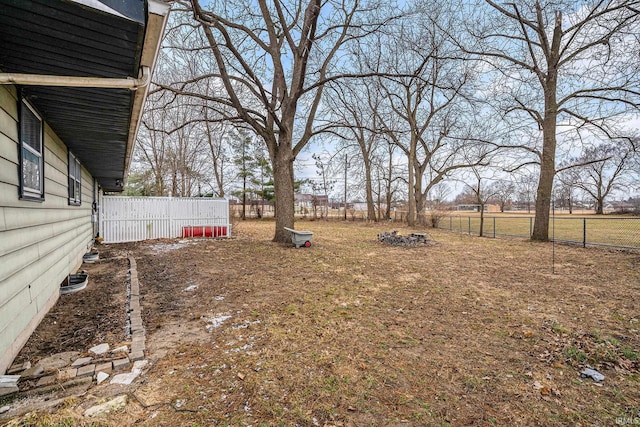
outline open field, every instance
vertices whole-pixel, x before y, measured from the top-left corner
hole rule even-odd
[[[640,217],[605,215],[578,215],[558,214],[550,221],[549,236],[555,235],[556,241],[576,242],[580,244],[586,241],[586,245],[610,245],[631,248],[640,248]],[[483,229],[485,235],[490,237],[504,235],[527,237],[532,233],[534,219],[532,215],[507,213],[500,214],[492,213],[486,213]],[[465,213],[457,215],[447,215],[440,221],[439,228],[454,231],[460,231],[475,234],[479,234],[480,222],[479,214]]]
[[[376,241],[377,232],[390,231],[395,224],[372,225],[336,222],[296,222],[296,228],[314,230],[313,247],[303,250],[271,242],[273,221],[237,223],[232,240],[157,241],[109,246],[111,250],[130,251],[137,260],[151,367],[130,392],[131,399],[125,410],[101,420],[83,420],[80,406],[68,402],[52,414],[31,414],[29,420],[56,425],[104,425],[201,426],[220,425],[243,426],[611,426],[620,417],[633,417],[640,407],[640,254],[556,246],[556,274],[551,273],[551,245],[516,239],[487,239],[430,229],[431,245],[409,248],[384,246]],[[587,364],[605,375],[603,384],[581,377],[579,373]]]

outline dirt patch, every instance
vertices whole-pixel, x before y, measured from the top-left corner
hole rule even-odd
[[[31,336],[15,360],[19,362],[29,361],[36,362],[42,358],[61,352],[72,351],[86,352],[90,347],[102,343],[116,344],[125,340],[126,310],[126,294],[128,263],[123,248],[104,246],[100,248],[101,260],[93,264],[83,264],[82,269],[89,273],[89,282],[85,289],[76,293],[60,296],[58,301]]]
[[[375,238],[386,226],[312,222],[299,226],[314,232],[314,245],[307,249],[272,243],[273,222],[238,223],[234,239],[159,241],[112,247],[132,252],[137,261],[151,367],[129,392],[130,402],[126,410],[103,419],[104,425],[273,425],[328,426],[511,425],[515,426],[612,425],[640,408],[640,378],[638,360],[640,345],[640,255],[556,246],[556,275],[551,271],[551,246],[522,240],[495,240],[427,230],[435,246],[400,248],[383,245]],[[80,405],[66,404],[42,420],[90,424],[79,415]],[[579,371],[589,365],[605,375],[603,384],[581,377]],[[399,229],[404,235],[417,230]]]

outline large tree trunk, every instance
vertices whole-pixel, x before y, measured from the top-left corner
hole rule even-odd
[[[408,211],[407,220],[408,226],[412,227],[415,226],[416,209],[415,188],[415,180],[414,165],[416,156],[415,147],[414,143],[412,141],[412,146],[410,150],[408,162]]]
[[[388,174],[388,180],[386,180],[385,195],[386,206],[385,215],[385,219],[390,220],[391,218],[392,190],[393,166],[393,161],[392,152],[389,153],[388,170],[387,168]]]
[[[555,172],[556,131],[557,113],[556,90],[556,75],[554,74],[548,79],[545,94],[545,113],[543,125],[543,147],[540,169],[540,174],[535,205],[535,220],[532,237],[532,240],[543,241],[548,241],[550,209],[553,184]]]
[[[543,132],[543,145],[540,168],[540,174],[535,204],[536,212],[532,240],[543,241],[548,241],[549,231],[549,223],[551,199],[555,174],[556,133],[558,108],[557,99],[557,90],[558,68],[562,35],[562,16],[561,12],[556,12],[555,23],[551,45],[546,55],[547,65],[546,76],[538,75],[544,90],[545,111],[542,124]],[[536,8],[541,6],[536,2]]]
[[[372,221],[377,222],[377,218],[374,200],[373,197],[372,181],[371,172],[371,165],[367,155],[363,156],[365,170],[366,192],[367,210],[368,220]]]
[[[274,183],[276,222],[276,226],[273,242],[291,243],[291,234],[283,227],[294,228],[294,183],[293,156],[291,147],[291,143],[281,141],[276,148],[271,152],[273,169]]]

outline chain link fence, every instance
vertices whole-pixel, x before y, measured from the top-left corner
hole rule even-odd
[[[550,218],[549,237],[557,242],[579,245],[583,247],[592,246],[600,246],[624,249],[640,250],[640,217],[619,217],[603,216],[593,217],[571,216],[562,215]],[[533,230],[534,217],[528,215],[492,216],[488,215],[484,217],[483,236],[496,238],[502,236],[530,238]],[[442,211],[422,214],[418,216],[417,223],[422,226],[431,227],[433,223],[437,223],[437,228],[462,233],[480,235],[480,218],[479,214],[471,215],[448,215]],[[314,218],[313,212],[303,213],[296,212],[296,219],[309,220],[345,220],[345,210],[332,209],[321,214],[318,210]],[[346,221],[368,221],[367,211],[349,209],[346,213]],[[389,219],[381,220],[391,222],[406,222],[408,212],[399,210],[393,210]],[[256,215],[256,211],[247,207],[246,218],[273,218],[273,211],[265,209],[260,216]],[[236,212],[238,219],[241,213]]]
[[[602,246],[625,249],[640,249],[640,218],[626,217],[599,217],[595,218],[581,217],[562,217],[550,217],[549,238],[558,242],[580,245],[584,247],[591,246]],[[491,237],[507,236],[529,238],[533,230],[534,217],[502,216],[485,216],[482,228],[482,236]],[[479,235],[481,218],[477,216],[450,215],[440,218],[437,228],[456,232]]]

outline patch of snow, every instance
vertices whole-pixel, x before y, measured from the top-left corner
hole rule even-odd
[[[198,285],[192,285],[190,286],[189,286],[186,288],[182,290],[188,292],[194,291],[198,289]]]
[[[214,300],[219,301],[220,301],[224,300],[224,296],[220,295],[218,295],[214,297]]]
[[[237,325],[233,325],[232,328],[233,329],[235,330],[244,329],[248,328],[248,324],[246,323],[242,323],[244,324]]]
[[[213,329],[219,328],[225,321],[231,318],[231,316],[229,315],[218,315],[220,316],[212,317],[203,317],[202,319],[207,323],[206,328],[209,332]]]
[[[158,253],[164,253],[173,251],[181,249],[190,245],[196,244],[192,242],[188,242],[180,241],[176,243],[158,243],[151,246],[150,248],[153,252]]]
[[[232,352],[236,352],[245,351],[251,349],[253,346],[253,344],[246,344],[241,347],[231,349]]]

